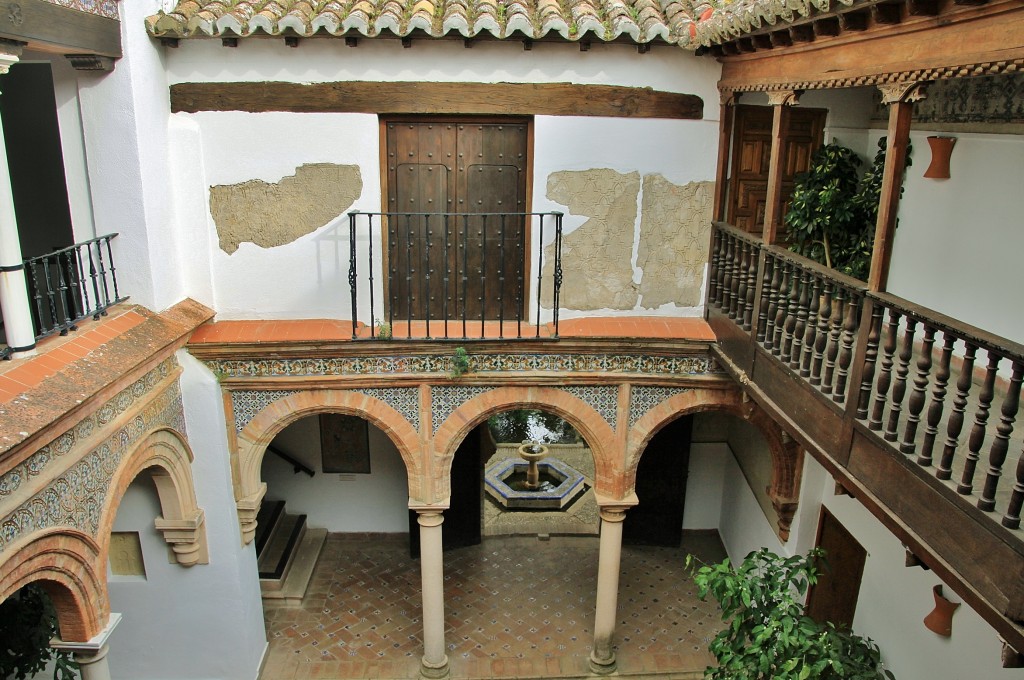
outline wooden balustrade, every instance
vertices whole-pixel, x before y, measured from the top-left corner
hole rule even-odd
[[[864,284],[776,246],[766,246],[753,236],[718,222],[714,226],[707,304],[710,311],[729,320],[767,356],[832,402],[849,418],[887,447],[1009,529],[1019,530],[1024,494],[1024,459],[1020,427],[1014,428],[1020,409],[1020,394],[1024,373],[1024,347],[891,295],[869,292]]]

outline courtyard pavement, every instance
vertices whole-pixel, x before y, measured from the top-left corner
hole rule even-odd
[[[445,552],[445,637],[453,680],[488,678],[576,678],[589,676],[587,662],[592,646],[598,551],[597,537],[553,537],[548,540],[521,536],[485,539],[481,545]],[[410,558],[405,537],[331,534],[301,607],[286,607],[265,603],[265,620],[269,644],[262,680],[294,680],[310,678],[379,678],[401,680],[418,677],[422,640],[419,562]],[[705,561],[719,561],[725,554],[717,535],[687,534],[682,548],[624,547],[615,642],[620,677],[673,679],[698,678],[711,661],[706,642],[722,627],[716,604],[700,602],[682,564],[691,551]]]

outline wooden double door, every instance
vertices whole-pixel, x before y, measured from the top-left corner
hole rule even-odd
[[[528,292],[526,285],[527,194],[529,119],[435,119],[411,118],[386,121],[387,177],[386,263],[389,307],[392,319],[490,319],[515,320],[523,317]]]
[[[773,126],[773,107],[769,106],[736,105],[727,220],[733,226],[752,233],[762,233],[764,223]],[[811,157],[822,143],[827,110],[793,107],[788,112],[788,125],[783,131],[782,216],[786,212],[796,175],[809,170]]]

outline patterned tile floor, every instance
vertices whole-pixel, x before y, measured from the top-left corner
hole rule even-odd
[[[555,537],[545,542],[533,537],[486,538],[482,545],[445,552],[446,641],[453,679],[498,678],[570,678],[586,676],[592,639],[598,552],[597,538]],[[310,678],[417,678],[422,647],[420,613],[420,577],[418,561],[410,560],[404,539],[330,535],[301,607],[264,606],[269,647],[262,680],[292,680]],[[719,560],[725,555],[717,536],[690,535],[680,549],[624,547],[615,645],[621,675],[670,679],[697,678],[710,659],[705,650],[707,641],[721,627],[716,605],[698,600],[682,566],[686,554],[692,552],[705,561]]]

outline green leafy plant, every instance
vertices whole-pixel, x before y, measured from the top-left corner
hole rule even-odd
[[[52,657],[55,661],[53,680],[73,680],[79,677],[77,670],[78,666],[67,652],[53,650],[50,646],[50,639],[58,634],[57,615],[49,598],[40,586],[31,584],[24,587],[16,594],[0,604],[0,677],[21,680],[32,677],[44,669]]]
[[[454,352],[452,359],[452,368],[450,374],[450,378],[457,379],[466,373],[470,371],[470,363],[469,356],[464,347],[457,347]]]
[[[871,640],[836,627],[832,623],[819,624],[804,614],[803,598],[809,586],[818,580],[817,562],[825,556],[821,549],[812,549],[807,556],[781,557],[765,549],[748,554],[740,565],[734,568],[728,559],[719,564],[698,566],[698,562],[691,554],[686,561],[702,600],[710,594],[719,603],[726,626],[708,645],[719,664],[715,667],[707,667],[704,676],[709,680],[893,680],[893,673],[883,668],[878,647]]]
[[[377,339],[382,340],[388,340],[392,339],[392,328],[391,324],[386,322],[382,322],[377,328]]]

